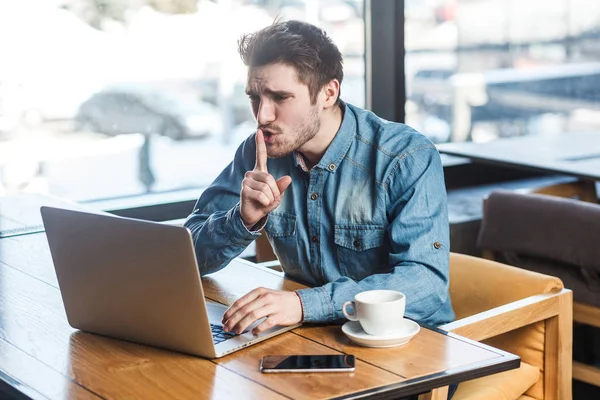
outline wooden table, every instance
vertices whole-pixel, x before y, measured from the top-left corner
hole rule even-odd
[[[231,399],[328,398],[351,397],[365,394],[374,398],[390,398],[425,392],[433,388],[518,367],[520,361],[517,356],[439,330],[423,328],[407,345],[389,349],[372,349],[355,345],[342,333],[339,325],[307,325],[219,359],[210,360],[81,332],[70,327],[67,322],[45,235],[40,232],[0,238],[0,398],[7,394],[16,398],[86,399],[91,398],[115,399],[128,398],[216,398]],[[242,260],[235,260],[225,269],[202,280],[207,299],[229,304],[256,286],[278,289],[293,290],[303,286],[285,278],[279,273]],[[259,361],[266,354],[322,354],[350,353],[357,357],[356,371],[352,373],[263,374],[258,371]]]
[[[519,168],[571,176],[594,181],[600,181],[600,133],[565,133],[560,135],[534,135],[496,140],[491,142],[481,143],[466,142],[458,143],[447,143],[436,145],[440,153],[456,156],[466,157],[474,161],[489,164]]]

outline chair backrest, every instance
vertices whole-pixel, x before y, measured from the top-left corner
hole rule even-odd
[[[256,262],[260,263],[270,261],[276,260],[277,258],[270,243],[267,238],[265,231],[263,230],[260,236],[255,240]]]
[[[450,294],[454,311],[457,319],[461,319],[500,306],[535,295],[556,292],[562,289],[563,285],[560,279],[550,276],[514,267],[493,261],[456,253],[450,253]]]

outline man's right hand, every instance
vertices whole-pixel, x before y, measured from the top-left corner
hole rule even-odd
[[[246,172],[245,177],[242,182],[240,206],[241,217],[246,227],[250,228],[279,206],[283,194],[292,181],[291,177],[286,175],[275,181],[274,177],[268,173],[267,166],[267,151],[262,130],[258,129],[256,133],[256,161],[255,168],[251,171]]]

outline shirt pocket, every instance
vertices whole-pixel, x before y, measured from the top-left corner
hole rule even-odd
[[[335,241],[338,259],[342,275],[347,276],[357,281],[361,280],[375,273],[380,273],[387,270],[388,251],[385,245],[385,229],[383,225],[335,225],[334,241]]]
[[[296,230],[296,216],[289,213],[281,213],[272,212],[269,215],[265,228],[265,232],[270,243],[286,274],[293,276],[297,275],[300,269],[298,264],[298,248]]]

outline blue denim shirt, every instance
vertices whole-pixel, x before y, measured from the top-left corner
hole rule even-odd
[[[297,291],[302,303],[305,322],[326,322],[343,318],[342,304],[361,291],[376,289],[393,289],[405,293],[407,299],[406,316],[428,325],[438,325],[452,321],[454,317],[448,290],[449,276],[449,228],[445,187],[440,157],[435,147],[427,138],[405,125],[383,120],[372,113],[342,102],[344,115],[341,127],[319,163],[307,173],[299,166],[296,152],[282,158],[268,160],[268,171],[276,179],[289,174],[293,181],[286,191],[278,208],[270,213],[264,227],[268,238],[287,276],[313,287]],[[253,170],[255,163],[255,138],[252,134],[237,150],[234,160],[203,193],[185,224],[191,230],[201,274],[205,275],[223,268],[261,234],[250,231],[242,223],[239,208],[241,182],[246,171]]]

